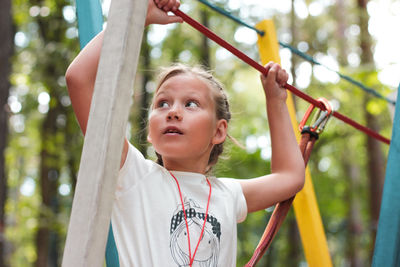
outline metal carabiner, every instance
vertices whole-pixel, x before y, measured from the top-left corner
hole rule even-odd
[[[318,98],[317,101],[321,103],[324,106],[325,110],[323,110],[319,109],[319,110],[315,117],[316,118],[312,126],[308,126],[308,129],[312,132],[319,134],[323,131],[329,119],[333,113],[334,112],[332,107],[328,100],[324,98]],[[304,116],[299,125],[299,130],[302,131],[306,124],[315,107],[315,105],[311,104],[307,110]]]

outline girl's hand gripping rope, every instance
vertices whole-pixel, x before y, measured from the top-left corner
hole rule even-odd
[[[181,23],[184,21],[181,17],[173,15],[168,15],[167,11],[168,12],[171,11],[175,11],[179,8],[180,4],[180,0],[149,0],[147,15],[145,24],[146,26],[152,24],[160,24]]]
[[[270,62],[264,66],[267,71],[267,75],[260,75],[264,90],[267,100],[278,99],[285,101],[287,97],[287,91],[283,88],[287,82],[288,78],[287,72],[278,64],[273,62]]]

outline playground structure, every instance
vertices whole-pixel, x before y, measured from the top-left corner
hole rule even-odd
[[[111,213],[112,202],[122,145],[130,104],[130,90],[133,86],[133,78],[136,71],[147,5],[146,1],[121,0],[112,2],[96,83],[82,156],[81,165],[64,255],[63,266],[102,266],[104,258],[98,256],[104,254]],[[399,230],[400,215],[393,216],[392,203],[400,203],[395,193],[400,187],[399,170],[394,167],[395,162],[399,160],[399,105],[397,105],[386,178],[374,259],[374,266],[394,266],[399,263],[399,249],[396,245],[400,237]],[[308,266],[332,266],[328,248],[309,172],[307,169],[305,188],[295,197],[294,207]],[[101,30],[102,20],[101,10],[95,1],[78,1],[78,18],[80,22],[81,40],[82,46]],[[263,65],[271,60],[279,63],[278,43],[272,21],[264,21],[256,26],[266,34],[259,36],[258,44]],[[294,106],[288,97],[293,126],[297,130]],[[320,102],[313,99],[303,93],[303,97],[319,108],[324,109]],[[182,12],[176,13],[193,26],[193,21]],[[369,132],[385,143],[391,143],[388,139],[377,134]],[[255,62],[248,63],[263,73],[263,67]],[[340,119],[348,118],[335,111],[332,115]],[[287,89],[296,93],[296,88],[287,84]],[[117,39],[125,41],[118,43],[112,41]],[[92,155],[96,155],[96,163],[92,159]],[[79,179],[85,176],[92,179]],[[82,23],[85,19],[92,22]],[[358,129],[362,127],[356,123]],[[89,24],[91,29],[87,30]]]

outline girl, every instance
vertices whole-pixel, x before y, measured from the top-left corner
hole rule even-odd
[[[222,151],[230,118],[229,105],[222,86],[210,73],[200,68],[193,68],[178,64],[164,70],[160,78],[150,111],[148,141],[153,145],[158,157],[157,163],[144,159],[140,152],[126,140],[121,158],[121,168],[118,178],[112,217],[113,229],[121,266],[236,266],[236,224],[244,220],[247,213],[263,209],[292,196],[302,188],[304,181],[304,163],[292,130],[286,104],[286,91],[279,86],[286,83],[288,75],[278,64],[270,63],[265,66],[269,71],[268,76],[261,76],[261,81],[266,95],[267,111],[271,134],[272,152],[272,173],[262,177],[244,180],[211,177],[207,175]],[[103,33],[99,33],[86,47],[71,64],[66,73],[67,84],[73,107],[82,130],[85,133],[102,41]],[[149,2],[146,25],[153,23],[165,24],[183,21],[179,17],[169,16],[166,12],[177,9],[180,4],[178,0],[156,0]]]

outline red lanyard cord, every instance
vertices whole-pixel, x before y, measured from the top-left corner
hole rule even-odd
[[[201,232],[195,250],[192,257],[191,252],[191,248],[190,241],[189,228],[187,220],[187,217],[184,205],[182,194],[179,183],[176,177],[170,172],[171,175],[174,179],[177,185],[178,190],[184,215],[187,233],[188,239],[189,260],[190,261],[189,266],[191,267],[195,258],[196,253],[198,249],[199,245],[201,241],[202,240],[206,222],[207,222],[209,206],[211,197],[212,188],[210,183],[207,177],[206,176],[206,180],[209,186],[209,193],[207,203],[206,212]]]
[[[215,42],[229,51],[243,61],[253,67],[260,72],[265,75],[267,74],[267,70],[261,65],[227,42],[218,36],[206,27],[196,21],[180,10],[179,9],[173,12],[175,15],[180,16],[183,20]],[[333,116],[337,118],[370,136],[375,138],[383,143],[390,144],[390,139],[383,136],[369,128],[366,127],[343,115],[338,112],[334,112]],[[291,92],[301,98],[321,109],[325,109],[317,100],[306,94],[301,91],[292,85],[286,84],[284,87]]]

